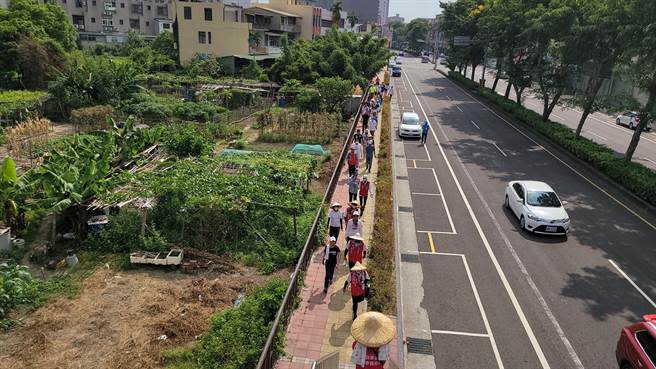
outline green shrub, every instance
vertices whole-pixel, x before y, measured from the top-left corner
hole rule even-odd
[[[187,157],[192,156],[196,157],[209,154],[211,153],[215,145],[214,140],[206,128],[192,123],[182,123],[169,126],[164,138],[167,149],[170,153],[180,157]]]
[[[321,98],[317,90],[311,89],[304,89],[297,95],[295,104],[300,111],[311,112],[319,112],[321,109]]]
[[[273,279],[263,287],[256,289],[245,298],[238,307],[231,308],[215,315],[211,319],[209,331],[205,333],[194,348],[190,351],[178,350],[169,352],[164,358],[169,364],[168,368],[239,369],[250,369],[255,368],[267,339],[277,312],[287,289],[287,282],[280,279]],[[282,354],[284,342],[284,329],[280,329],[275,350],[276,356]]]
[[[109,223],[100,231],[94,234],[90,235],[86,242],[88,248],[97,251],[116,253],[126,253],[137,250],[156,251],[164,250],[167,246],[167,242],[152,225],[144,224],[145,220],[143,215],[135,210],[125,209],[120,211],[117,215],[110,216]],[[145,235],[142,237],[142,224]]]
[[[33,118],[43,114],[42,103],[48,95],[42,91],[12,90],[7,91],[0,91],[0,119],[8,121],[11,123],[17,123],[25,120],[30,117]]]
[[[482,97],[509,114],[525,125],[536,131],[557,145],[566,150],[578,158],[594,167],[614,181],[650,204],[656,205],[656,173],[638,163],[626,161],[619,157],[610,149],[583,137],[577,139],[573,130],[561,124],[549,121],[543,122],[540,114],[525,108],[511,101],[487,88],[479,88],[477,84],[467,80],[459,74],[450,72],[449,77],[467,85],[469,89],[474,90]]]
[[[0,320],[5,319],[11,309],[18,305],[29,302],[29,298],[34,288],[34,283],[31,276],[26,267],[18,265],[11,266],[5,263],[0,264]]]
[[[174,119],[204,123],[212,120],[219,115],[227,111],[227,109],[213,103],[204,101],[200,102],[194,102],[186,101],[173,97],[156,96],[142,93],[132,95],[130,99],[126,101],[121,109],[124,114],[132,115],[152,122],[163,121],[170,121]]]

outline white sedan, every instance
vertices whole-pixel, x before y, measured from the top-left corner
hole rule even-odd
[[[422,128],[421,127],[418,114],[411,112],[403,112],[400,123],[398,129],[398,137],[421,137]]]
[[[511,210],[519,220],[521,228],[530,232],[553,235],[566,235],[570,229],[570,219],[564,208],[562,203],[552,188],[545,183],[536,181],[511,181],[506,188],[505,193],[505,207]]]

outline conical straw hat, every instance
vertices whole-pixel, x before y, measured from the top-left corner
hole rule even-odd
[[[366,267],[359,262],[355,262],[357,263],[349,270],[352,271],[362,271],[367,269]]]
[[[351,327],[351,333],[356,341],[368,347],[377,348],[389,343],[394,337],[396,333],[396,329],[392,320],[384,314],[377,312],[366,312],[356,318]]]

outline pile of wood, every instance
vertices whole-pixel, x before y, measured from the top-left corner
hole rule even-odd
[[[203,251],[191,248],[185,248],[184,253],[185,257],[180,267],[183,272],[192,274],[202,271],[210,271],[224,273],[229,273],[240,272],[242,268],[238,266],[235,262],[226,257],[213,254]]]

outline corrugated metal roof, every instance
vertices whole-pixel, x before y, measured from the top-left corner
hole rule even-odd
[[[291,17],[302,18],[301,16],[295,14],[289,13],[275,9],[259,6],[253,6],[246,9],[244,10],[248,11],[250,9],[258,9],[276,14],[287,17]]]

